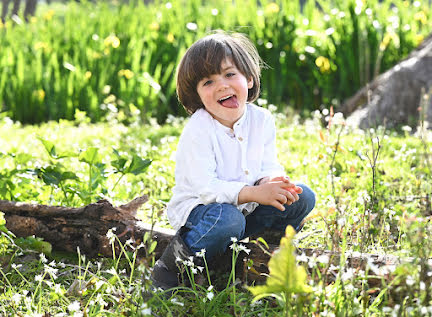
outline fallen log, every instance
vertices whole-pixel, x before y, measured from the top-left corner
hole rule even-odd
[[[124,206],[114,207],[108,200],[103,200],[78,208],[42,205],[0,200],[0,211],[4,213],[7,228],[18,237],[37,236],[52,244],[53,250],[61,250],[75,253],[79,246],[80,252],[90,257],[103,256],[112,257],[112,249],[107,233],[109,229],[116,228],[116,235],[123,244],[131,238],[139,243],[146,232],[150,232],[152,239],[156,241],[155,258],[159,257],[175,233],[173,229],[158,228],[140,221],[136,218],[136,210],[148,200],[147,196],[140,196]],[[367,267],[375,269],[375,275],[387,276],[398,264],[413,262],[412,258],[401,258],[390,255],[383,255],[352,253],[343,254],[326,250],[314,249],[298,249],[298,255],[302,258],[310,259],[310,263],[319,263],[329,282],[333,280],[343,257],[346,267],[364,271]],[[270,232],[265,232],[262,236],[264,240],[274,242],[266,247],[256,240],[251,239],[240,242],[252,251],[248,254],[242,252],[239,256],[236,270],[243,281],[264,281],[268,271],[267,264],[271,255],[278,247],[278,242],[281,238]],[[230,271],[232,252],[229,248],[225,254],[210,262],[210,269],[225,272]],[[317,266],[312,264],[311,269]]]

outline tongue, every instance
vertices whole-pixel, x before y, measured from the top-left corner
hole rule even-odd
[[[238,106],[238,104],[236,96],[233,96],[221,102],[222,106],[229,108],[237,108]]]

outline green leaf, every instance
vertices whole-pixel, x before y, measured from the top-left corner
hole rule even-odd
[[[20,247],[24,249],[28,249],[36,251],[40,253],[44,253],[46,255],[51,255],[52,249],[52,247],[50,243],[42,240],[44,239],[36,237],[33,237],[30,236],[26,238],[19,238],[15,240],[16,244]]]
[[[41,141],[50,157],[54,158],[55,159],[59,159],[67,157],[71,157],[76,156],[71,152],[64,152],[58,153],[54,143],[48,140],[47,140],[40,137],[37,138]]]
[[[78,178],[75,173],[68,171],[63,171],[61,167],[62,166],[56,165],[52,166],[48,166],[48,167],[36,170],[36,173],[41,177],[45,184],[50,185],[58,185],[62,182],[69,179],[72,180],[78,180]]]
[[[304,293],[313,291],[307,283],[307,275],[304,268],[296,265],[296,259],[294,253],[295,249],[292,243],[292,239],[296,231],[290,226],[288,225],[285,236],[281,240],[280,248],[274,252],[268,264],[269,268],[269,277],[268,277],[265,285],[250,287],[248,288],[254,296],[254,301],[264,297],[271,296],[279,298],[282,293],[288,294],[295,293]]]
[[[113,153],[114,153],[117,159],[112,161],[111,162],[112,167],[116,168],[115,169],[115,172],[118,173],[118,172],[123,173],[125,170],[125,166],[128,160],[129,159],[125,157],[120,155],[120,153],[115,149],[113,149]]]
[[[38,137],[39,140],[41,141],[45,148],[48,154],[53,158],[58,158],[56,151],[56,149],[54,143],[48,140],[46,140],[42,138]]]
[[[79,161],[84,162],[90,165],[93,165],[99,162],[98,148],[94,147],[90,147],[80,153],[79,157]]]
[[[146,159],[142,159],[142,158],[135,154],[134,154],[131,162],[127,169],[126,169],[124,173],[130,173],[136,175],[138,175],[144,172],[148,167],[151,163],[151,160]]]

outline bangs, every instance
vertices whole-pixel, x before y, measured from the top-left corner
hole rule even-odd
[[[208,39],[210,40],[204,41],[196,48],[195,52],[191,52],[190,57],[190,62],[192,63],[192,67],[188,67],[189,72],[188,76],[187,76],[191,83],[196,87],[199,81],[214,74],[218,74],[221,73],[221,67],[224,60],[233,56],[231,48],[224,43],[217,41],[213,39]]]

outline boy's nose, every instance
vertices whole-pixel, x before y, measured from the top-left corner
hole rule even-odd
[[[218,81],[218,90],[222,91],[228,88],[229,87],[227,83],[225,82],[226,81],[222,79]]]

